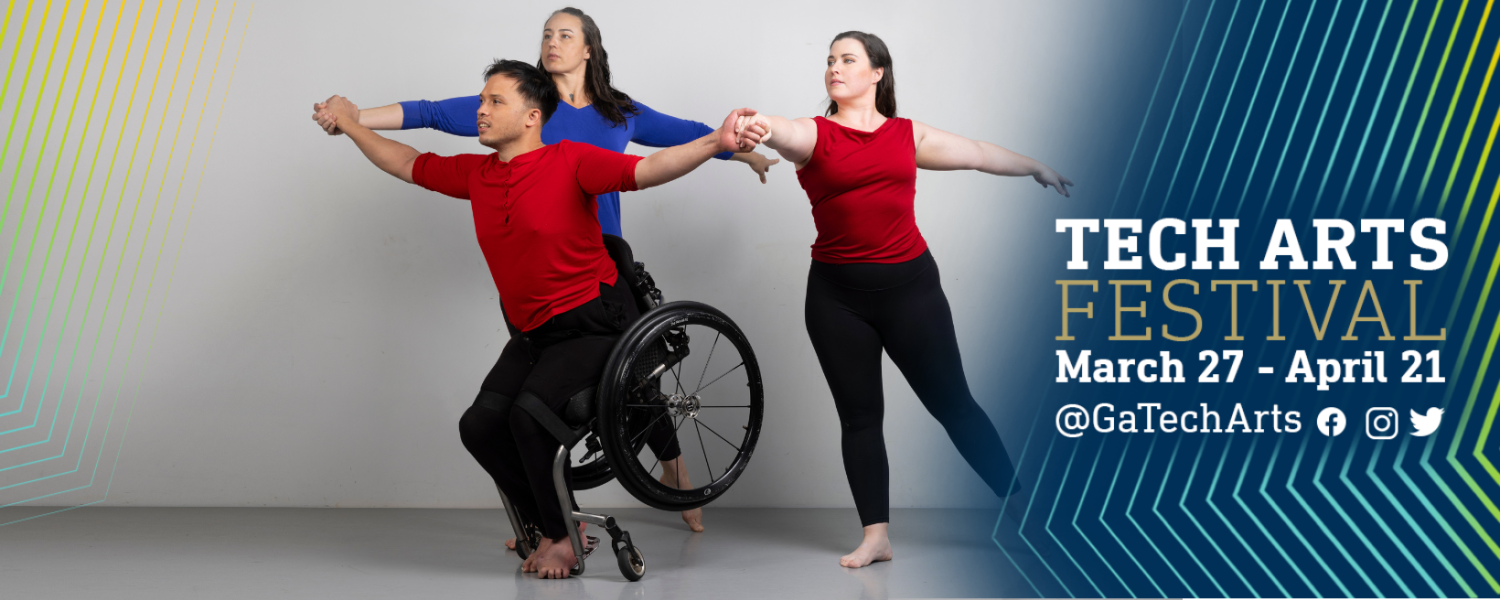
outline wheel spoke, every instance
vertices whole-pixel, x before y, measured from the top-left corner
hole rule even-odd
[[[679,395],[686,396],[684,389],[681,385],[680,374],[682,364],[680,360],[672,372],[674,376],[674,382],[675,388]]]
[[[705,362],[702,372],[700,372],[700,378],[697,383],[700,389],[706,371],[710,364],[714,350],[716,349],[716,345],[722,335],[722,332],[718,332],[713,343],[712,343],[710,352]]]
[[[706,428],[712,433],[727,444],[736,449],[736,451],[742,452],[741,448],[737,446],[725,438],[705,423],[703,423],[702,427]],[[695,424],[700,423],[700,421],[695,420]]]
[[[702,450],[706,465],[708,469],[708,473],[710,482],[715,480],[712,467],[707,455],[701,434],[701,429],[698,421],[694,418],[695,430],[700,442],[700,449]]]
[[[743,360],[741,362],[713,380],[706,385],[699,388],[692,393],[696,394],[717,382],[719,380],[733,372],[745,364]]]

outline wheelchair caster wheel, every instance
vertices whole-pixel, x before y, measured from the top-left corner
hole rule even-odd
[[[628,580],[632,582],[638,581],[643,577],[645,570],[645,564],[643,555],[637,547],[630,546],[620,548],[617,552],[617,558],[620,570],[623,576]]]

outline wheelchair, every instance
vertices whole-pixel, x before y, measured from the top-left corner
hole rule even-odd
[[[763,387],[756,357],[739,327],[718,309],[689,300],[665,303],[651,276],[623,239],[605,234],[605,246],[619,271],[619,283],[626,284],[642,315],[617,340],[597,385],[570,398],[560,416],[538,403],[514,405],[530,414],[562,444],[554,458],[552,475],[577,561],[570,575],[583,575],[586,558],[598,547],[598,539],[578,534],[579,522],[600,526],[607,532],[622,575],[631,582],[641,580],[647,568],[643,554],[612,516],[574,511],[567,482],[570,469],[574,490],[592,489],[616,478],[633,497],[654,508],[670,511],[688,510],[706,505],[725,493],[744,471],[756,445],[763,415]],[[704,483],[688,490],[668,486],[656,478],[661,461],[647,448],[647,438],[669,435],[676,439],[685,472],[678,477]],[[524,521],[501,490],[502,502],[516,536],[516,551],[525,560],[541,540],[540,529]],[[690,457],[690,440],[696,440],[699,452]]]

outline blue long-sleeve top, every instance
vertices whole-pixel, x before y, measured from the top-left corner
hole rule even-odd
[[[667,147],[687,143],[715,131],[711,127],[699,122],[681,119],[660,113],[639,102],[634,103],[640,113],[628,116],[623,126],[615,126],[592,106],[577,108],[560,101],[556,111],[542,128],[542,141],[548,145],[564,140],[586,143],[615,152],[623,152],[630,141],[649,147]],[[460,136],[477,137],[476,114],[481,102],[480,96],[467,96],[438,101],[421,100],[401,102],[403,113],[402,129],[429,128]],[[603,232],[622,237],[619,192],[597,195],[598,216]],[[727,159],[733,154],[725,151],[714,158]]]

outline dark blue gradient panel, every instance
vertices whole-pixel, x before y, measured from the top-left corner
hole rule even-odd
[[[1151,56],[1137,73],[1112,75],[1112,109],[1092,117],[1102,135],[1077,168],[1089,183],[1056,217],[1092,222],[1075,257],[1072,231],[1060,231],[1028,257],[1039,265],[1021,284],[1037,296],[1026,312],[1024,335],[1003,341],[1033,350],[1018,361],[1025,378],[1003,385],[1015,408],[1000,408],[1003,435],[1027,492],[1013,497],[1025,527],[1005,515],[995,524],[994,541],[1004,556],[995,577],[1021,579],[1025,592],[1041,596],[1426,597],[1499,595],[1500,473],[1492,463],[1492,427],[1500,402],[1490,362],[1500,331],[1490,294],[1500,263],[1491,221],[1500,191],[1490,154],[1500,123],[1500,95],[1489,87],[1500,53],[1500,33],[1487,2],[1443,2],[1194,0],[1167,5],[1159,31],[1144,30],[1134,50]],[[1236,265],[1225,265],[1223,249],[1198,243],[1198,229],[1219,240],[1232,221]],[[1116,258],[1139,257],[1138,268],[1107,268],[1110,224],[1124,246]],[[1140,381],[1161,376],[1160,364],[1142,367],[1143,360],[1180,364],[1181,382]],[[1263,269],[1268,247],[1287,245],[1290,234],[1299,246]],[[1153,226],[1169,218],[1183,222],[1152,235]],[[1183,267],[1168,269],[1163,264],[1182,253]],[[1335,248],[1347,236],[1347,265]],[[1212,264],[1192,267],[1201,252]]]

